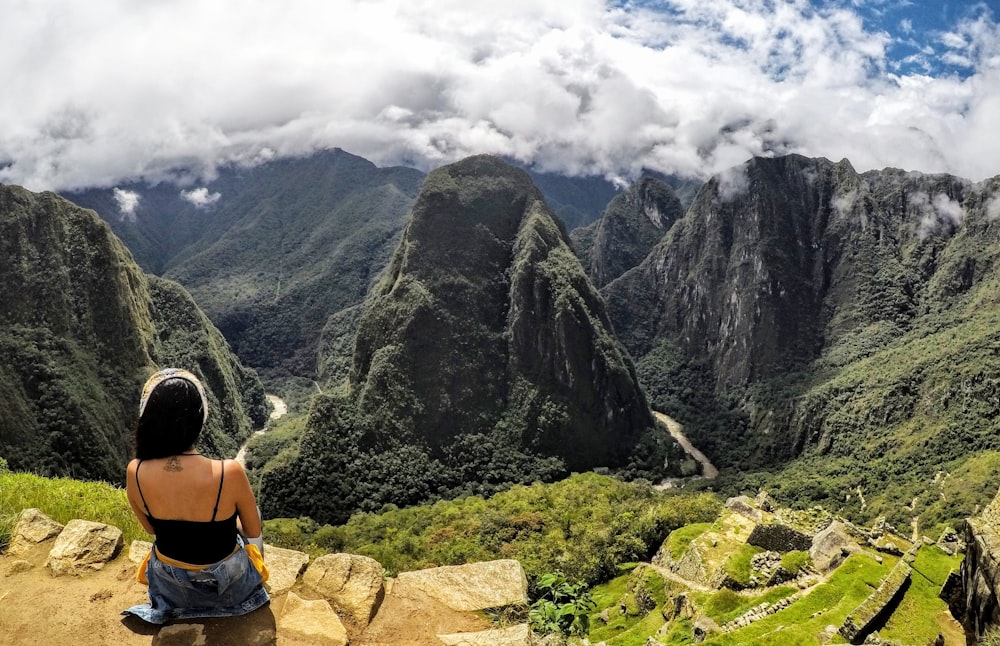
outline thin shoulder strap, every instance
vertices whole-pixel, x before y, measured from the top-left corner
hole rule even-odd
[[[223,487],[225,471],[225,464],[224,460],[219,460],[221,464],[221,472],[220,483],[218,492],[217,497],[213,511],[212,521],[215,521]]]
[[[139,469],[144,461],[140,459],[136,466],[135,476],[137,488],[144,507],[146,511],[147,516],[152,517],[151,513],[148,508],[148,505],[145,500],[142,491],[141,486],[139,482]]]

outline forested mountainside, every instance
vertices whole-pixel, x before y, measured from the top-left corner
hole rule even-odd
[[[611,200],[599,219],[589,225],[575,229],[570,233],[574,247],[595,286],[602,287],[640,263],[675,222],[684,215],[682,204],[670,186],[655,177],[643,176],[634,184]]]
[[[366,160],[336,148],[302,158],[272,160],[251,168],[223,167],[213,181],[181,188],[172,184],[127,184],[111,189],[95,189],[64,194],[69,200],[98,212],[128,246],[145,270],[174,280],[184,285],[223,333],[241,359],[269,378],[339,379],[343,374],[316,360],[322,334],[354,336],[352,309],[359,305],[390,258],[425,174],[405,167],[380,168]],[[553,209],[574,226],[593,222],[618,189],[602,177],[573,178],[533,171]]]
[[[0,185],[0,402],[0,454],[12,467],[47,475],[61,475],[121,482],[128,457],[127,431],[135,425],[141,385],[156,368],[180,364],[204,377],[212,411],[202,447],[209,453],[228,454],[267,417],[263,389],[255,373],[245,368],[229,350],[225,341],[179,284],[143,274],[125,247],[95,214],[50,193],[36,194],[18,187]]]
[[[646,400],[638,386],[632,363],[613,335],[602,301],[570,247],[567,235],[526,173],[492,157],[480,156],[437,169],[428,176],[388,268],[369,296],[358,324],[348,394],[320,397],[313,406],[298,457],[263,474],[262,502],[266,516],[308,515],[323,522],[342,521],[355,509],[379,509],[384,503],[409,504],[450,492],[488,491],[514,483],[554,479],[571,471],[602,466],[662,475],[666,457],[676,470],[680,454],[675,444],[656,431]]]
[[[946,175],[927,175],[890,169],[857,174],[849,163],[792,156],[753,160],[706,183],[691,208],[641,264],[602,289],[616,330],[636,360],[639,376],[655,406],[683,419],[696,444],[725,467],[744,470],[769,469],[771,474],[757,479],[796,490],[793,496],[853,514],[889,513],[896,521],[915,515],[962,517],[989,500],[997,484],[982,460],[992,463],[1000,444],[1000,278],[997,273],[1000,236],[1000,177],[977,184]],[[964,499],[948,498],[943,487],[949,473],[966,479]]]
[[[204,186],[206,198],[197,205],[183,197],[177,186],[128,186],[123,189],[138,196],[138,205],[130,217],[122,217],[112,191],[91,191],[69,196],[76,202],[96,209],[137,253],[147,269],[183,284],[222,332],[243,361],[271,377],[297,376],[315,378],[318,340],[329,316],[361,301],[390,256],[424,173],[403,167],[379,168],[366,160],[335,149],[307,158],[279,160],[252,168],[224,168],[216,180]]]

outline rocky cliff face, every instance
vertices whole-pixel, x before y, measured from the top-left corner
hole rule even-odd
[[[637,265],[644,259],[663,236],[684,213],[681,203],[671,188],[664,181],[645,175],[631,187],[611,200],[599,220],[590,225],[572,231],[573,244],[589,276],[597,287],[602,287]]]
[[[979,637],[988,631],[1000,627],[1000,548],[1000,496],[998,494],[980,516],[968,519],[964,528],[963,537],[966,547],[966,553],[956,581],[950,582],[945,591],[950,593],[949,604],[953,613],[964,625],[969,635]]]
[[[34,194],[18,187],[0,186],[0,398],[5,404],[0,411],[0,454],[15,468],[41,473],[120,481],[128,453],[125,430],[134,424],[140,387],[155,366],[179,362],[206,376],[217,411],[206,438],[208,448],[235,446],[238,437],[249,435],[252,417],[262,419],[265,407],[259,380],[239,366],[221,338],[178,286],[164,281],[148,281],[119,240],[96,215],[50,193]]]
[[[722,414],[738,406],[748,434],[724,439],[703,435],[696,420],[682,414],[696,443],[726,466],[732,455],[745,467],[794,456],[809,450],[870,460],[871,446],[898,464],[923,464],[926,450],[957,458],[963,442],[992,447],[993,407],[989,387],[1000,379],[1000,366],[992,354],[998,310],[997,265],[1000,248],[1000,177],[977,184],[946,175],[927,175],[890,169],[857,174],[848,162],[792,156],[770,159],[754,159],[707,182],[686,215],[676,223],[642,263],[602,289],[616,330],[638,363],[652,398],[664,406],[699,398],[698,383],[737,402],[719,406]],[[967,438],[969,424],[960,420],[975,419],[975,439]],[[911,455],[892,454],[898,443]],[[676,383],[663,383],[665,373]]]
[[[418,483],[402,496],[419,500],[423,492],[477,482],[510,483],[601,466],[620,467],[644,462],[663,464],[664,446],[637,456],[637,446],[654,425],[631,362],[614,337],[602,301],[570,249],[566,235],[526,173],[491,157],[473,157],[429,174],[389,267],[370,295],[358,325],[348,397],[344,401],[323,403],[314,408],[298,465],[265,478],[265,492],[277,499],[301,498],[308,474],[347,459],[368,464],[356,477],[380,485],[359,500],[377,506],[393,486],[376,473],[399,461]],[[311,468],[303,466],[314,454],[330,457]],[[348,495],[355,499],[370,487],[361,484]],[[327,518],[344,511],[310,509]],[[350,447],[332,438],[355,437]],[[392,481],[407,478],[397,471]]]
[[[968,236],[971,228],[960,228],[971,203],[982,204],[990,196],[961,179],[890,170],[858,175],[848,163],[791,156],[774,159],[755,159],[707,182],[689,212],[638,270],[605,289],[614,323],[631,351],[642,356],[664,337],[679,339],[690,352],[711,355],[720,387],[745,385],[807,362],[849,333],[880,321],[905,323],[921,310],[968,289],[981,280],[993,257],[941,257],[957,233]],[[641,293],[647,297],[637,304],[633,297]],[[983,212],[980,224],[989,224]]]

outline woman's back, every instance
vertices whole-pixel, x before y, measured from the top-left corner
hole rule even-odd
[[[149,515],[156,519],[207,522],[213,520],[213,511],[216,520],[230,517],[237,508],[232,486],[226,487],[223,469],[224,463],[232,461],[210,460],[198,454],[183,454],[175,456],[141,461],[136,460],[129,467],[130,472],[137,472],[137,485]],[[228,472],[233,467],[226,465]],[[235,480],[230,476],[230,485]]]
[[[189,564],[210,564],[229,556],[236,548],[237,522],[237,508],[231,487],[225,487],[225,462],[206,459],[196,454],[182,454],[167,458],[142,461],[138,460],[130,467],[146,517],[155,534],[158,551],[166,558]]]

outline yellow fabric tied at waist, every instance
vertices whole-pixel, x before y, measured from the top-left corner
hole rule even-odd
[[[269,570],[258,547],[253,544],[246,544],[244,548],[252,565],[261,574],[263,584],[269,577]],[[215,564],[199,565],[190,564],[165,556],[157,551],[157,559],[168,565],[191,571],[202,571]],[[155,549],[155,545],[146,555],[138,567],[136,575],[136,581],[148,586],[148,579],[146,573],[149,559]],[[240,549],[238,545],[226,559],[236,553]]]

